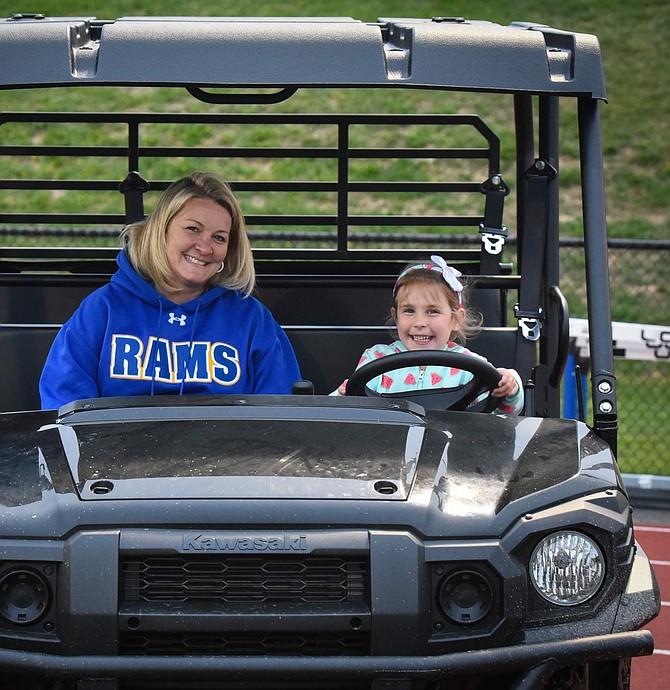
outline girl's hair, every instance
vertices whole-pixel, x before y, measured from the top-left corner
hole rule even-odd
[[[452,311],[457,313],[461,306],[465,312],[464,317],[460,323],[458,330],[453,331],[451,335],[452,339],[463,344],[468,340],[476,336],[480,331],[483,319],[482,315],[478,312],[474,312],[467,308],[468,301],[469,285],[464,285],[460,295],[448,284],[443,276],[441,268],[429,260],[409,264],[404,268],[395,284],[394,291],[393,308],[397,310],[398,306],[398,294],[402,288],[415,287],[422,289],[432,289],[440,292],[445,296]]]
[[[138,273],[145,279],[151,281],[159,292],[166,294],[179,292],[180,288],[176,288],[172,283],[172,272],[168,264],[166,235],[169,224],[189,200],[196,198],[213,200],[230,213],[232,222],[224,268],[213,276],[206,287],[217,285],[242,292],[246,298],[251,294],[255,286],[255,270],[251,248],[242,211],[228,184],[213,174],[204,172],[195,172],[172,183],[161,196],[154,209],[145,220],[128,225],[119,236],[126,247],[130,262]]]

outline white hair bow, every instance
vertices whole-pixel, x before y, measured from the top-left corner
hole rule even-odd
[[[430,260],[440,268],[444,279],[447,283],[455,292],[460,293],[463,289],[463,285],[458,279],[462,274],[461,272],[454,268],[447,265],[446,261],[441,256],[435,255],[431,255]]]

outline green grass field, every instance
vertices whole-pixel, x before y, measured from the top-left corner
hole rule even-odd
[[[609,196],[609,228],[611,237],[669,238],[668,199],[670,195],[670,138],[667,133],[670,122],[670,82],[667,78],[667,66],[670,61],[670,5],[650,0],[627,3],[611,0],[588,3],[577,0],[539,4],[533,0],[518,0],[512,4],[484,0],[425,1],[411,3],[395,0],[298,0],[288,3],[272,0],[215,2],[211,0],[158,0],[149,4],[136,0],[110,0],[97,6],[83,0],[71,0],[67,5],[67,14],[113,18],[132,15],[243,15],[271,16],[276,15],[351,16],[364,21],[374,21],[381,16],[461,16],[506,24],[515,21],[533,21],[561,28],[597,34],[603,50],[609,102],[603,109],[603,129],[605,144],[605,165]],[[86,89],[74,100],[70,89],[50,92],[46,99],[43,93],[25,92],[21,101],[23,107],[57,108],[66,106],[91,109],[111,96]],[[399,103],[384,92],[368,92],[347,106],[369,112],[384,112],[391,108],[429,110],[435,96],[427,93]],[[151,99],[139,90],[131,90],[124,95],[124,106],[140,110],[189,109],[197,106],[182,92],[174,90]],[[41,0],[31,8],[49,15],[62,16],[64,11],[62,0]],[[297,110],[313,105],[319,94],[302,94],[277,109]],[[568,134],[562,162],[564,181],[569,180],[571,163],[575,160],[575,145]],[[580,222],[577,204],[563,220],[563,232],[572,234]],[[322,110],[338,110],[344,103],[344,94],[335,94],[318,104]],[[16,11],[26,11],[24,5],[1,0],[0,14],[7,16]],[[9,103],[8,94],[0,92],[0,108],[21,108]],[[454,99],[455,108],[467,108],[466,98],[459,96]],[[501,118],[503,126],[510,126],[507,116]],[[488,115],[495,116],[495,106]]]
[[[212,0],[157,0],[149,4],[135,0],[107,0],[92,11],[90,2],[70,0],[66,14],[107,19],[131,15],[272,15],[350,16],[365,21],[394,16],[460,16],[508,24],[513,21],[534,21],[559,28],[597,34],[603,49],[609,101],[602,109],[608,203],[608,224],[611,237],[642,239],[669,239],[670,157],[670,81],[666,75],[670,57],[670,5],[649,0],[627,3],[611,0],[588,3],[578,0],[542,4],[529,0],[504,3],[483,0],[427,1],[305,0],[283,3],[268,0],[216,2]],[[617,362],[621,421],[620,455],[624,471],[670,474],[670,454],[663,439],[668,425],[670,363],[662,362],[650,369],[640,362]],[[503,173],[513,180],[513,152],[507,143],[512,131],[511,98],[502,96],[483,99],[475,95],[454,94],[446,96],[435,92],[409,92],[401,97],[390,92],[333,90],[327,93],[305,90],[274,108],[274,112],[434,112],[437,102],[442,112],[478,112],[502,138]],[[97,88],[0,92],[0,110],[130,110],[157,112],[220,112],[221,106],[199,104],[181,89],[115,91]],[[667,278],[667,252],[663,255],[645,255],[643,270],[633,269],[623,261],[612,265],[613,307],[615,320],[670,324]],[[581,234],[577,141],[574,112],[568,104],[562,106],[566,123],[561,146],[562,205],[561,236]],[[223,134],[204,125],[185,132],[177,124],[154,129],[144,144],[265,146],[275,144],[271,130],[256,129],[250,134],[230,126]],[[120,158],[117,171],[92,162],[72,168],[66,159],[3,160],[4,175],[58,179],[123,177],[125,161]],[[333,170],[325,160],[305,170],[299,162],[265,163],[253,169],[243,160],[228,163],[226,178],[262,179],[267,176],[277,179],[331,179]],[[40,191],[21,197],[4,194],[0,199],[0,210],[26,211],[41,207],[73,212],[81,210],[87,199]],[[0,135],[14,143],[82,143],[83,133],[75,127],[53,128],[35,133],[35,129],[5,124]],[[429,179],[436,174],[430,161],[412,171],[375,161],[359,161],[353,173],[361,179]],[[365,129],[358,134],[380,146],[409,145],[417,147],[433,145],[434,132],[416,126],[397,139],[396,131]],[[583,269],[578,256],[563,270],[572,316],[584,316],[582,303]],[[54,16],[65,15],[62,0],[42,0],[33,6],[0,0],[0,15],[8,16],[17,11],[37,11]],[[321,129],[297,127],[286,135],[305,146],[333,135]],[[191,171],[189,166],[180,171],[179,162],[154,160],[149,174],[155,178],[168,178]],[[437,198],[418,196],[410,201],[412,213],[444,213]],[[382,204],[390,212],[398,211],[396,199],[359,198],[354,212],[363,213]],[[119,213],[119,194],[110,194],[103,200],[96,198],[96,212]],[[281,196],[274,202],[297,213],[312,213],[313,206],[300,206],[296,198]],[[86,136],[121,142],[124,132],[107,126]],[[264,201],[250,197],[242,201],[246,213],[273,212]],[[25,238],[1,236],[0,244],[26,244]],[[315,196],[307,204],[329,204],[328,198]],[[236,112],[254,112],[256,106],[235,106]],[[641,408],[649,421],[640,424]],[[457,145],[470,145],[466,135]],[[449,174],[458,179],[460,170],[451,170]],[[513,231],[513,216],[505,219]]]

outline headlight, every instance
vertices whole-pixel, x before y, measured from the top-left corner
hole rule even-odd
[[[598,590],[604,579],[604,560],[601,550],[592,539],[578,532],[566,531],[552,534],[546,537],[537,545],[530,559],[529,570],[531,581],[541,596],[552,603],[564,606],[570,606],[580,604],[591,598]]]

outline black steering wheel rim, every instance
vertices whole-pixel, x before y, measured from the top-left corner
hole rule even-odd
[[[462,403],[457,407],[454,403],[446,406],[446,409],[463,409],[483,392],[491,391],[497,387],[501,377],[500,372],[487,361],[473,355],[440,350],[415,350],[387,355],[364,365],[352,373],[346,385],[345,396],[367,395],[366,384],[372,379],[386,372],[410,366],[428,366],[432,365],[456,368],[470,372],[474,379],[456,395],[456,401]],[[455,389],[446,388],[430,391],[439,395],[441,390],[453,397]],[[390,394],[394,397],[411,398],[413,391],[403,394]]]

